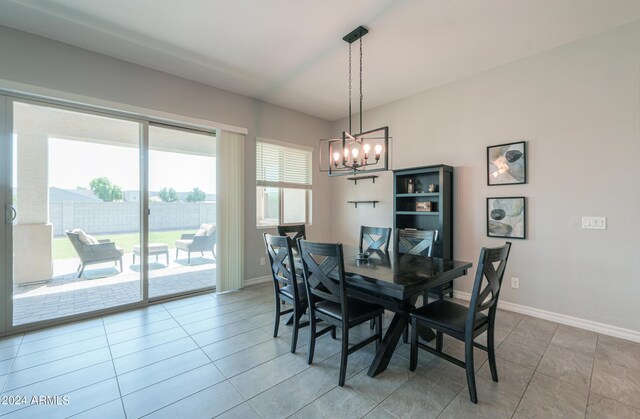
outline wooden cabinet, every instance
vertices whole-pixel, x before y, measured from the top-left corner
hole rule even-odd
[[[445,165],[435,165],[422,167],[394,170],[394,229],[438,230],[438,238],[434,247],[433,256],[442,257],[446,259],[453,259],[453,167]],[[432,191],[429,190],[432,184]]]

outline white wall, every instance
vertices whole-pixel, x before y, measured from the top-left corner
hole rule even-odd
[[[457,259],[477,262],[480,247],[501,245],[505,240],[485,237],[486,197],[527,196],[527,240],[514,240],[501,300],[615,326],[640,331],[640,163],[640,22],[631,25],[500,67],[475,76],[392,103],[365,113],[364,124],[366,129],[389,125],[393,141],[393,169],[443,163],[455,166],[454,254]],[[332,240],[356,243],[359,224],[392,226],[391,172],[374,184],[355,185],[343,178],[332,178],[331,190],[335,191]],[[528,141],[528,181],[527,185],[487,187],[486,182],[486,146],[516,141]],[[607,230],[581,230],[582,215],[607,216]],[[345,202],[350,199],[381,199],[384,205],[354,209]],[[457,290],[468,292],[475,270],[455,284]],[[508,282],[511,276],[520,277],[520,290],[511,289]],[[333,135],[338,134],[346,125],[345,120],[333,124]],[[389,77],[396,77],[400,70],[391,65]]]
[[[259,258],[265,255],[261,236],[264,230],[255,229],[255,137],[263,137],[312,146],[317,156],[318,139],[328,137],[331,125],[327,121],[167,74],[27,33],[0,26],[0,88],[5,87],[1,80],[20,83],[123,104],[204,120],[216,121],[249,129],[245,145],[246,154],[245,167],[245,190],[238,193],[245,193],[245,278],[251,278],[268,275],[268,267],[259,267]],[[330,201],[327,178],[314,171],[313,206],[313,224],[308,233],[321,240],[329,240],[330,234],[325,227],[330,221],[327,209]]]

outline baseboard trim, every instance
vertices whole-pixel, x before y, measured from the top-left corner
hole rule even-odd
[[[266,276],[256,277],[255,278],[245,279],[243,283],[243,287],[254,285],[267,282],[271,280],[273,278],[269,275]]]
[[[527,315],[538,318],[599,333],[640,343],[640,331],[636,331],[602,323],[579,318],[527,306],[506,301],[500,300],[497,306],[501,309]],[[470,293],[454,290],[454,297],[464,300],[469,301],[471,296]]]

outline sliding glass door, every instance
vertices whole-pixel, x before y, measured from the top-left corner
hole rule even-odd
[[[217,239],[216,216],[216,138],[210,133],[152,124],[149,128],[149,186],[148,190],[149,212],[149,297],[154,298],[214,287],[216,279],[216,249]]]
[[[216,138],[214,133],[158,124],[145,120],[99,111],[0,95],[0,201],[4,219],[0,226],[0,286],[4,286],[0,323],[0,333],[15,327],[81,316],[93,312],[127,305],[134,306],[156,299],[213,289],[216,284],[217,252],[216,197]]]
[[[140,244],[140,186],[139,150],[141,126],[138,122],[27,101],[10,101],[12,118],[10,201],[8,205],[12,247],[13,326],[70,316],[141,301],[141,272],[131,268],[131,257],[134,248]]]

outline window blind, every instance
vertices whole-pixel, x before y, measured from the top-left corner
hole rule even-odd
[[[289,147],[278,144],[256,141],[256,182],[257,186],[266,187],[275,187],[301,189],[311,189],[312,183],[312,151],[294,147]]]

